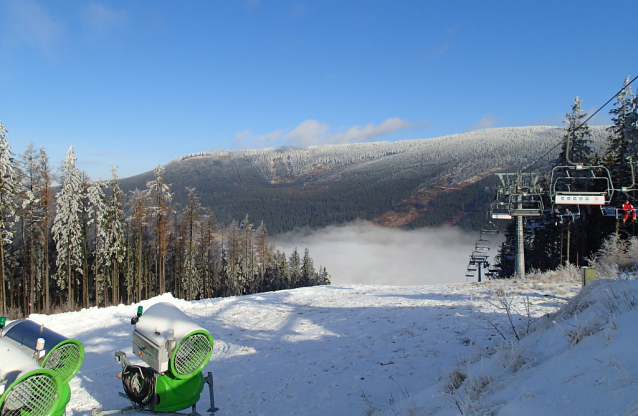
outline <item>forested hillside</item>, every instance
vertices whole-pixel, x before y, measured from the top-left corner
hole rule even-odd
[[[438,138],[406,141],[319,146],[304,148],[284,147],[255,150],[224,151],[220,150],[183,156],[164,165],[166,181],[171,184],[177,202],[186,201],[186,187],[195,187],[203,205],[212,208],[220,222],[228,223],[247,214],[253,219],[262,220],[271,232],[278,233],[301,227],[317,227],[360,219],[375,220],[381,225],[398,225],[413,228],[444,223],[458,223],[467,228],[477,228],[484,219],[486,207],[493,197],[494,172],[515,170],[530,164],[549,152],[536,169],[545,168],[558,155],[559,147],[550,152],[563,138],[566,130],[559,127],[529,127],[489,129]],[[120,180],[122,190],[144,189],[147,181],[152,179],[152,172]],[[605,127],[591,127],[593,148],[601,148],[607,135]]]

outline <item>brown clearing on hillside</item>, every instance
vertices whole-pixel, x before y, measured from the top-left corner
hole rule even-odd
[[[431,187],[418,190],[417,193],[399,204],[403,208],[401,213],[394,210],[389,210],[373,220],[374,224],[385,227],[397,227],[404,226],[414,221],[426,212],[429,202],[435,199],[437,195],[460,190],[494,173],[503,169],[503,167],[499,167],[475,176],[463,182],[451,184],[447,178],[443,180]],[[461,220],[462,214],[461,212],[450,221],[450,224],[456,224]]]

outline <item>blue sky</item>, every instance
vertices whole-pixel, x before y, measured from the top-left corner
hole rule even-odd
[[[625,77],[638,75],[638,54],[636,50],[638,2],[634,1],[364,1],[269,1],[263,0],[139,1],[1,0],[0,9],[0,120],[9,132],[7,136],[15,153],[21,153],[29,142],[45,149],[56,167],[73,145],[78,167],[94,179],[109,179],[112,164],[117,165],[120,178],[142,173],[181,155],[211,150],[430,138],[482,128],[533,125],[560,125],[577,94],[585,111],[592,112],[619,90]],[[608,107],[591,124],[608,124]]]

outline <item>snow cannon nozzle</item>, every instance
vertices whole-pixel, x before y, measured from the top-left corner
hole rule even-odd
[[[143,313],[143,306],[138,306],[136,316],[131,319],[131,324],[134,325],[138,322]]]

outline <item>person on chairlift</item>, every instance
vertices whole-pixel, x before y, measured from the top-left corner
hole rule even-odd
[[[557,226],[560,224],[562,224],[562,217],[558,209],[556,208],[553,213],[554,221],[555,221],[554,225]]]
[[[624,212],[623,218],[623,222],[624,224],[627,220],[631,212],[632,217],[632,221],[636,221],[636,211],[634,207],[630,202],[631,201],[627,200],[626,201],[622,206],[623,214]]]

